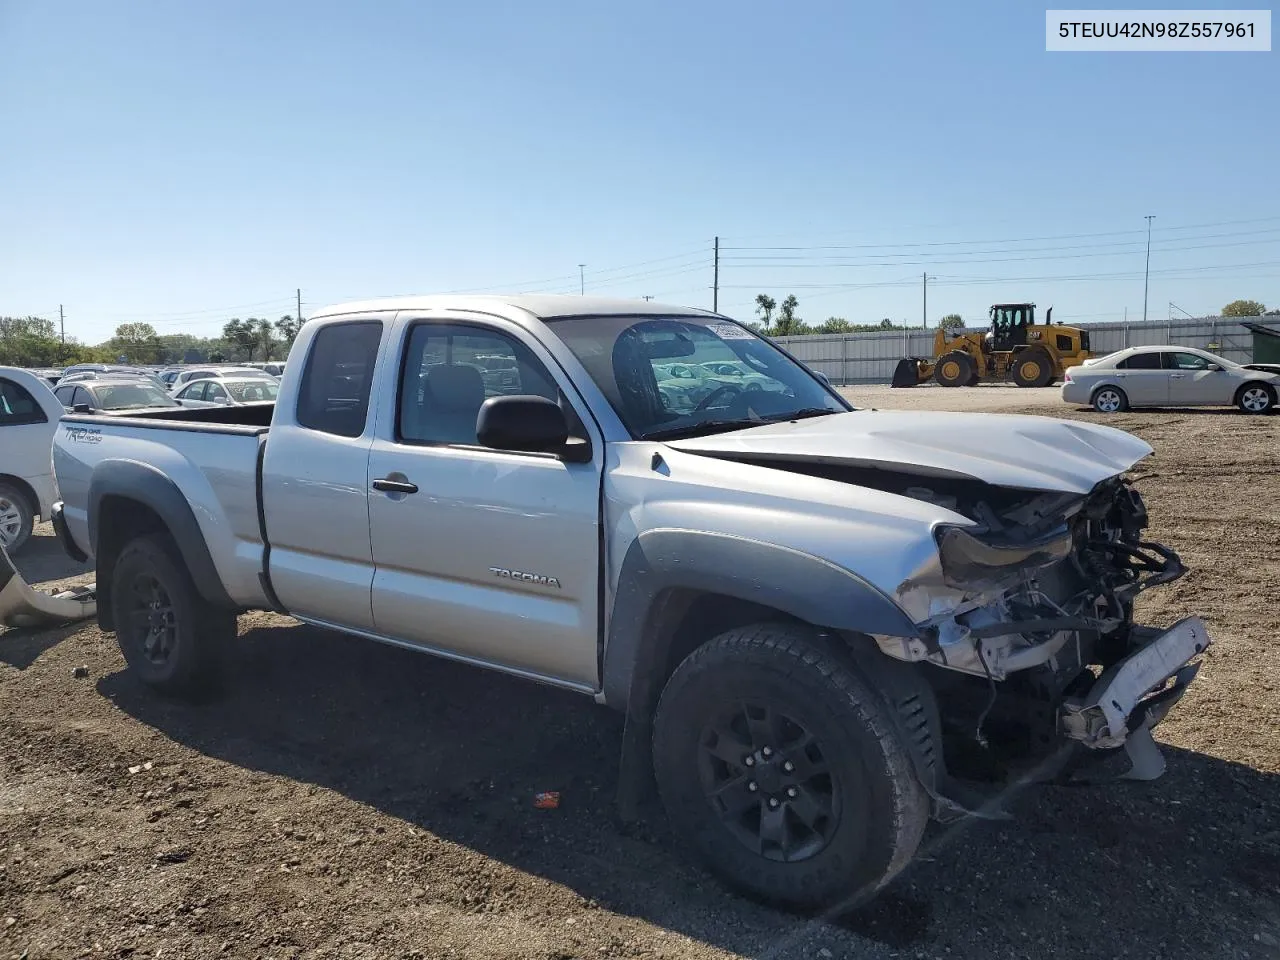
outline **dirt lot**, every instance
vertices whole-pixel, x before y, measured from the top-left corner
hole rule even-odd
[[[112,639],[91,626],[0,636],[0,957],[78,957],[847,957],[962,958],[1023,957],[1280,957],[1280,420],[1222,411],[1125,413],[1105,420],[1145,437],[1158,453],[1140,469],[1156,536],[1179,550],[1194,572],[1145,600],[1141,613],[1153,623],[1201,613],[1217,638],[1199,679],[1157,736],[1167,747],[1169,773],[1155,784],[1036,789],[1012,800],[1017,820],[934,830],[915,865],[874,905],[852,916],[805,922],[729,896],[669,847],[660,815],[643,829],[620,829],[610,806],[621,729],[613,716],[572,695],[312,629],[272,615],[243,616],[240,662],[226,697],[197,707],[165,703],[132,685]],[[1057,392],[994,388],[849,391],[859,405],[1033,412],[1096,419],[1058,403]],[[85,574],[60,556],[47,530],[19,560],[29,580],[60,581]],[[534,792],[561,790],[561,810],[534,810]]]

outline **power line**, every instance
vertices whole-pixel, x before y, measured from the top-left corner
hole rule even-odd
[[[1139,228],[1121,230],[1031,237],[988,240],[965,240],[900,243],[894,244],[878,243],[850,245],[848,249],[867,248],[883,248],[925,246],[947,246],[992,243],[1027,242],[1068,239],[1083,239],[1097,237],[1135,235],[1140,236],[1145,232]],[[1264,217],[1221,221],[1165,227],[1160,232],[1280,221],[1280,216]],[[726,250],[763,250],[816,249],[813,247],[785,247],[721,247]],[[846,235],[855,231],[845,231],[826,235],[831,236]],[[798,234],[787,234],[792,237]]]

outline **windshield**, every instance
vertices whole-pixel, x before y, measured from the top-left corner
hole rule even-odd
[[[224,382],[223,385],[235,401],[242,403],[263,402],[275,401],[278,391],[278,385],[270,381],[265,380],[249,382]]]
[[[148,383],[100,384],[94,387],[93,391],[101,410],[118,410],[151,407],[171,407],[180,405],[172,399],[161,389]]]
[[[552,330],[578,358],[634,437],[645,439],[670,438],[735,429],[780,420],[846,411],[850,408],[808,370],[741,325],[723,318],[690,316],[670,317],[607,316],[554,319],[548,321]]]

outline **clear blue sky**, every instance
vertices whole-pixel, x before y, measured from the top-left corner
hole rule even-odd
[[[248,2],[0,2],[0,313],[53,315],[65,304],[69,333],[94,343],[128,320],[152,321],[161,332],[214,333],[227,317],[289,313],[297,286],[307,308],[361,296],[486,288],[576,292],[582,262],[588,291],[710,306],[712,236],[729,248],[808,247],[724,252],[721,309],[747,319],[755,293],[798,294],[805,319],[919,320],[921,272],[930,272],[930,321],[949,311],[979,319],[992,301],[1029,299],[1080,320],[1141,316],[1145,214],[1156,214],[1149,312],[1164,318],[1170,300],[1199,315],[1241,296],[1280,306],[1280,65],[1275,54],[1052,54],[1044,52],[1045,6],[1019,3],[667,2],[630,3]]]

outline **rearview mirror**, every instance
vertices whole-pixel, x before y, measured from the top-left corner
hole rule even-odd
[[[570,443],[568,422],[563,411],[557,403],[541,396],[516,395],[492,397],[484,401],[477,418],[477,439],[480,444],[493,449],[513,451],[553,453],[576,461],[581,459],[580,444]]]
[[[647,359],[665,359],[689,357],[695,355],[696,347],[692,340],[685,336],[678,334],[676,336],[643,342],[643,350]]]

